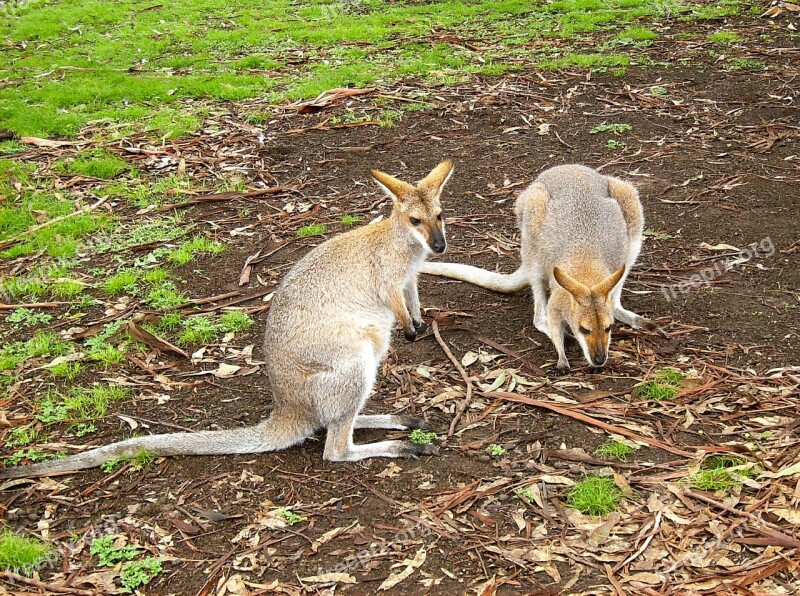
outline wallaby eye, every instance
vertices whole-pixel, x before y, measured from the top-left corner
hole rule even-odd
[[[612,331],[613,325],[610,325],[605,329],[605,333],[610,333]]]
[[[418,219],[413,217],[410,217],[409,219],[411,224],[415,226],[417,226],[421,225],[422,221]]]
[[[582,326],[580,326],[579,329],[580,333],[587,335],[591,333],[591,331],[587,329]]]
[[[439,213],[436,218],[438,221],[442,221],[443,218],[442,213]]]

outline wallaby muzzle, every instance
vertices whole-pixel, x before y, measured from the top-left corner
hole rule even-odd
[[[604,366],[607,360],[607,350],[604,348],[596,348],[592,356],[592,364],[596,367],[600,367]]]
[[[429,245],[432,251],[437,254],[441,254],[445,252],[447,245],[445,237],[443,233],[437,229],[432,230],[432,236]]]

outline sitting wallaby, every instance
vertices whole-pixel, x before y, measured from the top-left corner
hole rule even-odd
[[[284,277],[271,302],[265,333],[265,359],[275,404],[269,418],[254,426],[239,429],[156,435],[129,439],[57,461],[0,470],[0,478],[38,476],[95,467],[111,459],[131,458],[144,451],[160,456],[258,453],[279,450],[301,443],[322,428],[328,428],[323,459],[330,461],[355,461],[371,457],[414,457],[424,454],[437,454],[434,446],[397,440],[360,445],[353,444],[353,429],[361,428],[410,429],[428,427],[423,419],[392,415],[359,415],[372,390],[380,363],[388,351],[395,320],[399,319],[406,337],[411,340],[427,326],[422,322],[416,283],[417,272],[429,252],[444,253],[446,245],[440,195],[452,172],[452,161],[444,161],[415,186],[373,169],[372,175],[394,202],[390,218],[359,228],[326,241],[307,254]]]
[[[423,273],[447,276],[501,292],[514,292],[531,285],[534,297],[534,326],[550,337],[558,353],[557,372],[565,372],[570,368],[564,349],[565,327],[577,339],[590,366],[601,367],[606,363],[611,330],[615,319],[634,328],[646,328],[665,335],[654,323],[622,307],[621,298],[623,284],[640,251],[642,243],[643,215],[637,191],[631,184],[580,165],[564,165],[547,169],[519,196],[516,205],[517,222],[521,232],[521,266],[513,274],[501,274],[466,265],[451,263],[425,263],[421,269]]]

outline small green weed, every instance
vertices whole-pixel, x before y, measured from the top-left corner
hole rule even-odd
[[[15,535],[6,527],[0,534],[0,569],[22,575],[29,576],[46,562],[52,560],[53,550],[49,545],[37,539]]]
[[[488,448],[490,455],[494,457],[499,457],[505,454],[508,451],[504,447],[498,444],[491,444]]]
[[[80,362],[74,361],[69,362],[64,362],[48,367],[49,374],[57,378],[63,378],[70,382],[71,382],[82,372],[83,368]]]
[[[50,456],[41,449],[39,448],[30,448],[17,451],[3,461],[5,466],[13,466],[24,460],[28,460],[34,463],[45,461],[55,456]]]
[[[9,439],[5,443],[5,447],[10,448],[21,447],[26,446],[37,441],[39,437],[39,432],[32,425],[15,427],[11,430]]]
[[[138,471],[148,467],[156,459],[156,455],[143,449],[134,458],[118,458],[106,461],[101,465],[101,469],[103,472],[110,473],[116,470],[124,464],[131,463],[131,471]]]
[[[603,122],[590,130],[590,134],[597,134],[605,132],[610,132],[614,134],[621,134],[625,133],[630,132],[632,128],[631,125],[622,123],[607,123]]]
[[[33,326],[43,324],[47,324],[51,322],[53,317],[50,314],[42,312],[36,312],[30,309],[24,308],[16,308],[6,318],[7,321],[11,323],[20,323],[26,326]]]
[[[124,352],[112,345],[107,344],[103,344],[92,348],[89,353],[89,357],[100,365],[101,368],[108,369],[114,366],[125,362],[126,358]]]
[[[606,141],[606,147],[613,150],[617,150],[626,147],[626,143],[613,138]]]
[[[299,229],[296,233],[298,237],[302,238],[325,234],[327,231],[327,227],[322,224],[310,224]]]
[[[71,298],[82,293],[84,289],[84,284],[76,280],[68,279],[63,279],[57,281],[50,286],[50,292],[57,298],[64,298],[66,299]]]
[[[153,285],[145,296],[144,301],[152,307],[159,310],[170,310],[187,302],[187,298],[182,294],[178,290],[173,282],[166,280]]]
[[[127,563],[123,566],[120,575],[120,582],[123,590],[130,592],[148,583],[163,571],[161,559],[154,557],[148,557],[138,561]]]
[[[654,86],[650,88],[650,92],[655,95],[666,95],[668,92],[667,88],[666,88],[662,86]]]
[[[767,65],[763,62],[758,60],[746,58],[735,58],[722,64],[723,68],[729,71],[754,70],[763,70]]]
[[[129,561],[139,555],[140,549],[132,545],[127,544],[123,545],[118,542],[112,534],[93,539],[90,549],[90,554],[97,556],[99,565],[104,566],[111,567],[122,561]]]
[[[249,329],[254,323],[253,319],[245,313],[237,310],[224,313],[219,319],[219,327],[224,332],[236,332]]]
[[[284,520],[290,525],[294,525],[298,523],[307,519],[306,517],[295,513],[288,508],[284,508],[277,512],[278,517]]]
[[[421,429],[413,429],[410,434],[410,441],[415,444],[430,444],[438,438],[436,432],[427,432]]]
[[[27,150],[27,146],[15,140],[8,140],[0,142],[0,154],[5,155],[11,155],[23,152]]]
[[[598,447],[594,452],[597,457],[603,459],[615,459],[624,462],[626,462],[629,455],[633,452],[633,448],[617,440],[610,439]]]
[[[599,516],[606,515],[616,510],[622,497],[622,493],[611,478],[596,476],[588,476],[573,486],[568,493],[567,502],[570,506],[585,514]]]
[[[745,464],[746,460],[740,457],[724,455],[715,455],[705,459],[698,471],[689,477],[690,483],[696,488],[707,491],[727,491],[741,483],[731,475],[730,469]],[[755,474],[751,470],[737,470],[734,472],[740,476],[751,477]]]
[[[129,396],[129,390],[123,386],[103,385],[99,385],[89,388],[76,388],[71,390],[69,395],[63,399],[63,405],[66,409],[67,416],[71,419],[81,420],[101,418],[106,414],[111,403],[125,399]]]
[[[529,504],[535,503],[535,498],[534,493],[531,487],[526,487],[515,490],[515,496],[521,500]]]
[[[66,407],[61,402],[61,396],[56,392],[50,392],[38,401],[38,407],[36,415],[37,420],[47,425],[65,421],[69,419],[69,414]]]

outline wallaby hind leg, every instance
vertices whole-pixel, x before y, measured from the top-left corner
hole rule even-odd
[[[550,332],[547,315],[547,298],[545,281],[540,271],[535,271],[532,285],[534,305],[534,324],[535,328],[549,337]]]
[[[356,416],[351,416],[332,422],[328,427],[324,454],[323,458],[327,461],[357,461],[369,458],[378,457],[396,458],[401,457],[417,457],[421,455],[438,455],[438,452],[434,446],[429,444],[416,444],[409,441],[392,440],[360,445],[354,445],[352,437]]]
[[[420,418],[406,416],[390,415],[358,415],[355,420],[354,425],[354,429],[363,429],[365,428],[407,430],[415,429],[428,430],[431,428],[426,421]]]

